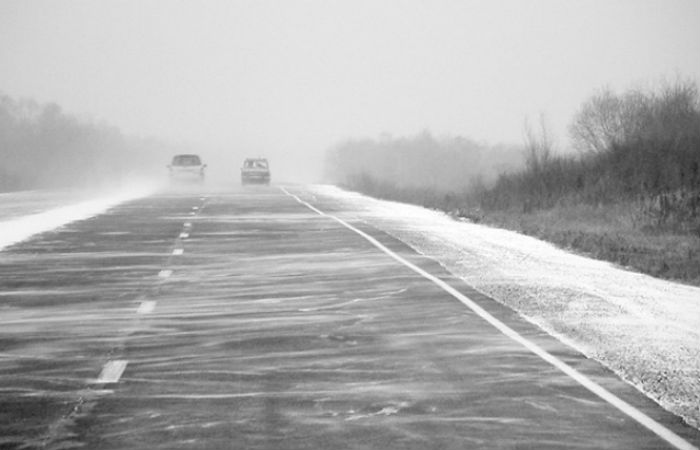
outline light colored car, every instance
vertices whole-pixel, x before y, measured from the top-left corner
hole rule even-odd
[[[271,177],[268,160],[264,158],[247,158],[244,162],[241,171],[241,181],[242,185],[251,184],[264,184],[269,185]]]
[[[200,157],[195,154],[180,154],[174,156],[170,165],[167,166],[169,170],[170,180],[173,182],[203,182],[205,177],[205,172],[206,164],[203,164]]]

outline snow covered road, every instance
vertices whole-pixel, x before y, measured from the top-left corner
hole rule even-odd
[[[560,249],[551,244],[514,232],[456,220],[443,213],[411,205],[378,200],[329,186],[317,186],[312,189],[316,201],[335,204],[344,209],[343,216],[361,220],[398,238],[419,252],[432,258],[473,287],[521,313],[523,317],[590,357],[601,362],[666,408],[681,416],[696,428],[700,426],[700,288],[661,280]]]
[[[500,232],[457,222],[439,214],[408,206],[377,201],[323,186],[256,187],[211,189],[194,186],[189,190],[162,192],[120,204],[98,215],[31,237],[0,252],[0,448],[169,449],[173,448],[322,449],[332,448],[461,449],[466,448],[695,449],[700,441],[700,433],[623,381],[605,367],[547,333],[503,304],[483,292],[514,292],[523,305],[541,305],[542,316],[573,317],[558,305],[561,289],[532,267],[527,268],[531,281],[515,269],[528,252],[537,265],[549,261],[554,274],[558,250],[542,248],[534,241],[519,246],[517,234],[503,241]],[[593,271],[600,263],[561,260],[571,268]],[[545,300],[524,296],[533,285],[541,289]]]

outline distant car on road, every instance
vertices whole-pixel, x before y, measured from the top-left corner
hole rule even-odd
[[[269,185],[271,176],[268,161],[264,158],[246,158],[241,169],[241,181],[242,185],[251,184],[264,184]]]
[[[166,166],[169,168],[170,180],[173,182],[203,182],[205,177],[205,172],[206,164],[203,164],[200,157],[195,154],[180,154],[174,156],[170,165]]]

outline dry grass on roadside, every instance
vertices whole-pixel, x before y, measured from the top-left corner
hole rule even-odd
[[[640,230],[636,214],[632,206],[624,205],[598,207],[587,205],[577,205],[535,211],[528,213],[505,211],[490,211],[484,215],[483,221],[488,224],[518,231],[595,258],[605,260],[657,277],[696,285],[700,285],[700,237],[688,234],[657,233]]]
[[[482,209],[469,204],[467,195],[445,194],[432,189],[400,188],[393,185],[364,178],[347,187],[381,199],[405,202],[443,211],[454,217],[520,232],[594,258],[608,261],[630,269],[661,278],[700,286],[700,233],[674,231],[674,227],[658,227],[656,215],[649,215],[644,206],[630,202],[613,204],[593,205],[582,203],[555,206],[547,209],[534,209],[524,213],[521,208],[499,209]]]

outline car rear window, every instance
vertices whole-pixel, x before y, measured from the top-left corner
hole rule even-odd
[[[178,155],[173,158],[172,164],[178,166],[192,166],[201,165],[201,161],[198,155]]]
[[[268,164],[267,160],[246,160],[244,164],[245,169],[246,168],[257,168],[266,169],[268,168]]]

